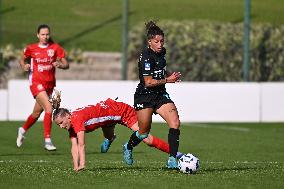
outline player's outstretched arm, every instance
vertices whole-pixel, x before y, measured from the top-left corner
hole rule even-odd
[[[78,171],[79,171],[85,168],[85,132],[83,131],[79,131],[77,134],[78,144],[79,160],[79,166],[77,170]]]
[[[77,138],[73,137],[71,139],[70,137],[71,143],[71,152],[73,160],[73,163],[74,171],[77,171],[79,166],[79,156],[78,147]]]

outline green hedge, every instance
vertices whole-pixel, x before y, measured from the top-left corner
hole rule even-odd
[[[243,75],[242,71],[243,61],[243,24],[221,23],[201,21],[183,21],[179,22],[167,21],[162,21],[157,24],[165,31],[165,46],[167,49],[167,58],[168,64],[167,69],[170,71],[178,71],[182,72],[184,81],[243,81]],[[284,26],[274,26],[266,24],[251,25],[250,41],[250,81],[279,81],[284,80]],[[143,22],[130,31],[129,38],[129,59],[135,61],[138,59],[141,50],[145,44],[145,28]]]
[[[8,65],[9,61],[14,60],[20,58],[21,54],[21,51],[17,49],[15,49],[13,45],[9,44],[9,45],[4,46],[6,47],[1,47],[0,50],[0,75],[8,69]]]

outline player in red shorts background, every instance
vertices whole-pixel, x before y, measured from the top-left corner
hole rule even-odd
[[[69,65],[65,57],[65,52],[63,48],[59,45],[53,42],[50,36],[50,27],[44,24],[39,26],[37,31],[38,43],[28,45],[25,49],[22,57],[20,61],[20,65],[23,70],[29,72],[29,76],[30,90],[32,94],[36,101],[33,110],[32,114],[30,114],[23,126],[18,129],[18,135],[16,143],[19,148],[23,144],[24,136],[28,130],[37,120],[44,110],[44,118],[43,122],[44,128],[44,136],[45,142],[44,148],[49,151],[56,150],[56,148],[53,144],[50,137],[51,131],[52,119],[52,106],[49,100],[50,95],[51,95],[56,84],[55,73],[56,68],[64,69],[68,69]]]
[[[106,101],[102,101],[94,105],[90,105],[75,110],[71,112],[64,108],[59,108],[54,111],[53,115],[53,119],[57,125],[64,129],[68,130],[70,139],[72,144],[71,151],[73,162],[74,170],[78,171],[85,168],[85,133],[92,132],[98,128],[102,128],[104,135],[105,139],[101,146],[101,152],[103,153],[107,152],[111,144],[116,137],[114,133],[114,127],[117,123],[124,125],[134,131],[138,131],[138,123],[136,113],[134,109],[129,105],[125,103],[116,101],[108,98]],[[169,153],[169,145],[164,141],[160,139],[149,134],[148,137],[143,140],[148,146],[154,147],[164,152]]]

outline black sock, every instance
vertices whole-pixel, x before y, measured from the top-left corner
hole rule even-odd
[[[132,148],[136,146],[143,140],[139,139],[136,135],[136,132],[139,132],[137,131],[133,133],[130,138],[127,146],[128,149],[130,150],[134,149]]]
[[[170,151],[170,156],[176,157],[179,146],[179,140],[180,130],[178,129],[171,128],[169,129],[168,140]]]

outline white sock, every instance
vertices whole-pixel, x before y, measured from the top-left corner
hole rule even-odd
[[[25,134],[26,131],[25,130],[23,127],[20,127],[19,130],[21,134]]]
[[[45,138],[45,143],[51,143],[51,139],[49,138]]]

